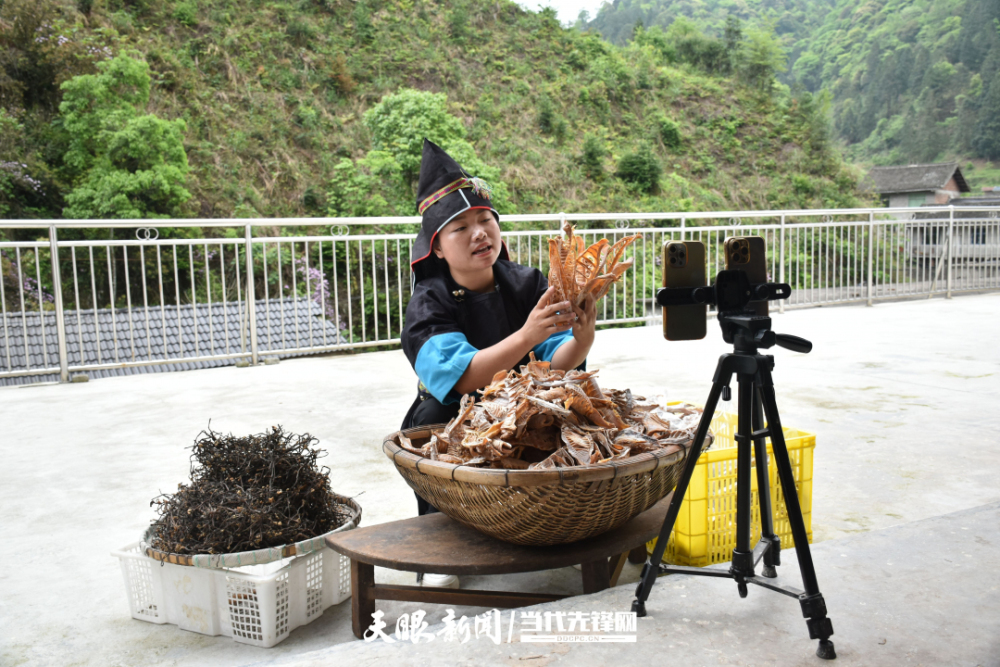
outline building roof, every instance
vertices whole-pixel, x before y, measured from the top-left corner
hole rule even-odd
[[[995,207],[1000,206],[1000,189],[996,193],[984,194],[978,196],[966,197],[954,197],[949,202],[950,205],[958,206],[973,207],[984,206]]]
[[[66,311],[64,318],[69,366],[121,363],[169,357],[197,357],[248,352],[250,345],[244,302],[221,303],[175,306],[122,309],[97,309],[96,322],[94,310]],[[331,345],[347,342],[332,322],[322,317],[322,307],[310,299],[257,300],[255,310],[259,351]],[[29,312],[0,314],[0,372],[59,366],[57,328],[54,312]],[[216,359],[85,371],[92,378],[172,371],[234,365],[237,359]],[[59,380],[58,374],[0,377],[0,386],[28,384]],[[285,358],[308,353],[275,355]]]
[[[944,188],[953,176],[961,192],[970,192],[970,189],[962,174],[957,162],[949,163],[923,164],[901,166],[875,167],[869,172],[861,184],[866,188],[884,196],[889,194],[940,190]]]
[[[972,222],[984,219],[990,219],[994,220],[1000,215],[997,210],[1000,206],[1000,196],[992,196],[985,195],[970,197],[952,197],[946,205],[956,208],[952,213],[947,210],[923,211],[923,207],[917,207],[913,208],[912,218],[918,226],[926,225],[927,221],[937,221],[943,224],[948,224],[951,219],[962,222]],[[959,209],[982,209],[980,210],[958,210]],[[936,205],[924,205],[931,208]]]

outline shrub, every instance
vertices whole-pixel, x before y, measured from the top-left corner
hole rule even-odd
[[[585,138],[582,150],[581,160],[586,176],[593,180],[597,180],[603,176],[604,170],[603,160],[606,154],[602,141],[596,136],[588,133]]]
[[[468,8],[463,4],[456,4],[452,10],[447,14],[447,18],[449,33],[452,39],[457,42],[463,42],[469,33],[468,24]]]
[[[356,88],[357,83],[351,74],[348,67],[345,55],[341,53],[335,56],[329,66],[327,80],[330,85],[344,95],[349,95]]]
[[[657,120],[657,128],[660,139],[667,148],[674,149],[680,148],[681,144],[681,136],[679,128],[675,121],[665,116],[660,116]]]
[[[197,24],[196,12],[197,10],[195,5],[191,3],[180,3],[176,5],[173,14],[173,18],[183,25],[190,27],[196,26]]]
[[[593,78],[604,84],[607,96],[610,100],[622,101],[631,94],[634,86],[632,75],[632,69],[629,65],[620,55],[615,54],[596,58],[590,62],[590,72]]]
[[[383,195],[389,190],[379,179],[359,168],[358,164],[348,158],[342,158],[333,169],[333,173],[326,199],[327,211],[330,216],[379,216],[394,213]]]
[[[295,123],[304,128],[313,129],[318,126],[320,118],[319,112],[313,107],[307,104],[299,104],[294,113]]]
[[[799,174],[793,174],[791,178],[792,184],[792,188],[796,196],[806,201],[816,194],[816,188],[813,182],[808,176]]]
[[[616,176],[627,183],[631,184],[641,191],[647,193],[655,193],[658,189],[659,179],[662,173],[662,168],[658,161],[648,148],[644,148],[625,155],[619,161]]]
[[[302,200],[304,208],[311,212],[324,213],[326,208],[326,197],[324,192],[319,188],[315,186],[308,186],[303,194]]]
[[[314,28],[307,23],[299,20],[293,20],[286,26],[286,33],[292,42],[298,46],[306,46],[314,36]]]
[[[539,101],[537,106],[538,112],[537,117],[538,125],[542,132],[547,134],[551,133],[552,128],[555,117],[555,112],[551,101],[546,97],[542,97]]]
[[[556,112],[551,100],[546,95],[539,100],[537,121],[542,133],[553,136],[560,141],[565,137],[567,126],[566,121],[560,116]]]
[[[360,43],[369,43],[373,40],[375,31],[370,16],[370,11],[366,2],[363,0],[357,3],[353,12],[352,17],[354,24],[354,36],[356,41]]]

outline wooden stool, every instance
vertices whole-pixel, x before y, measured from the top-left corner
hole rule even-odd
[[[569,544],[544,547],[521,546],[501,541],[459,524],[441,512],[342,532],[325,537],[328,546],[351,559],[352,609],[352,630],[359,639],[371,625],[376,599],[504,608],[526,606],[562,599],[564,595],[438,588],[374,584],[374,566],[414,572],[462,575],[493,575],[546,570],[582,564],[583,594],[596,592],[614,586],[627,558],[639,563],[646,559],[645,544],[659,534],[672,496],[672,492],[651,508],[618,528],[588,539]]]

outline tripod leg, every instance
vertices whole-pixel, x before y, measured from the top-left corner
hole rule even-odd
[[[819,639],[817,655],[825,660],[836,658],[833,642],[828,639],[833,633],[832,622],[827,616],[825,601],[819,589],[804,521],[796,491],[794,477],[779,417],[773,383],[770,372],[770,357],[759,357],[757,376],[761,400],[771,435],[772,449],[780,480],[805,591],[799,598],[802,611],[808,627],[811,639]]]
[[[774,533],[773,520],[773,513],[770,493],[766,441],[764,437],[754,438],[754,453],[758,483],[758,501],[761,529],[761,540],[767,544],[767,549],[764,555],[764,564],[761,575],[768,578],[773,578],[777,576],[775,568],[780,565],[780,538]],[[765,428],[759,391],[759,387],[755,387],[755,392],[753,404],[753,428],[755,433],[759,432]]]
[[[754,389],[754,375],[739,373],[737,377],[738,383],[738,425],[735,437],[738,446],[737,459],[737,487],[736,546],[733,551],[730,572],[737,582],[740,597],[747,597],[747,588],[744,578],[754,577],[754,560],[750,540],[752,499],[751,478],[752,433],[753,429],[752,417],[755,394]]]
[[[688,452],[683,470],[675,488],[674,494],[653,552],[643,569],[632,606],[632,611],[642,618],[646,615],[645,605],[658,573],[658,566],[661,561],[691,478],[693,474],[720,397],[724,388],[729,385],[733,371],[728,369],[727,360],[733,355],[723,355],[718,364],[712,386],[691,448]]]

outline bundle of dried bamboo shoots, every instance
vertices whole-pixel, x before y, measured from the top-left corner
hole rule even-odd
[[[549,238],[549,254],[550,268],[548,278],[550,286],[554,286],[556,292],[551,302],[571,301],[580,306],[590,294],[596,302],[605,296],[615,282],[632,266],[634,259],[621,261],[624,250],[642,235],[627,236],[612,245],[604,238],[584,249],[584,239],[574,235],[575,227],[567,221],[562,225],[566,238]]]
[[[540,469],[592,465],[625,458],[674,444],[685,444],[693,440],[702,411],[690,405],[661,406],[632,395],[629,390],[600,389],[595,378],[597,371],[553,370],[548,362],[536,361],[532,354],[531,361],[518,372],[498,373],[481,393],[483,399],[477,403],[471,394],[463,397],[458,416],[433,435],[428,443],[417,449],[403,434],[399,439],[403,449],[432,460],[471,466],[518,469]],[[713,440],[710,433],[706,445]]]

